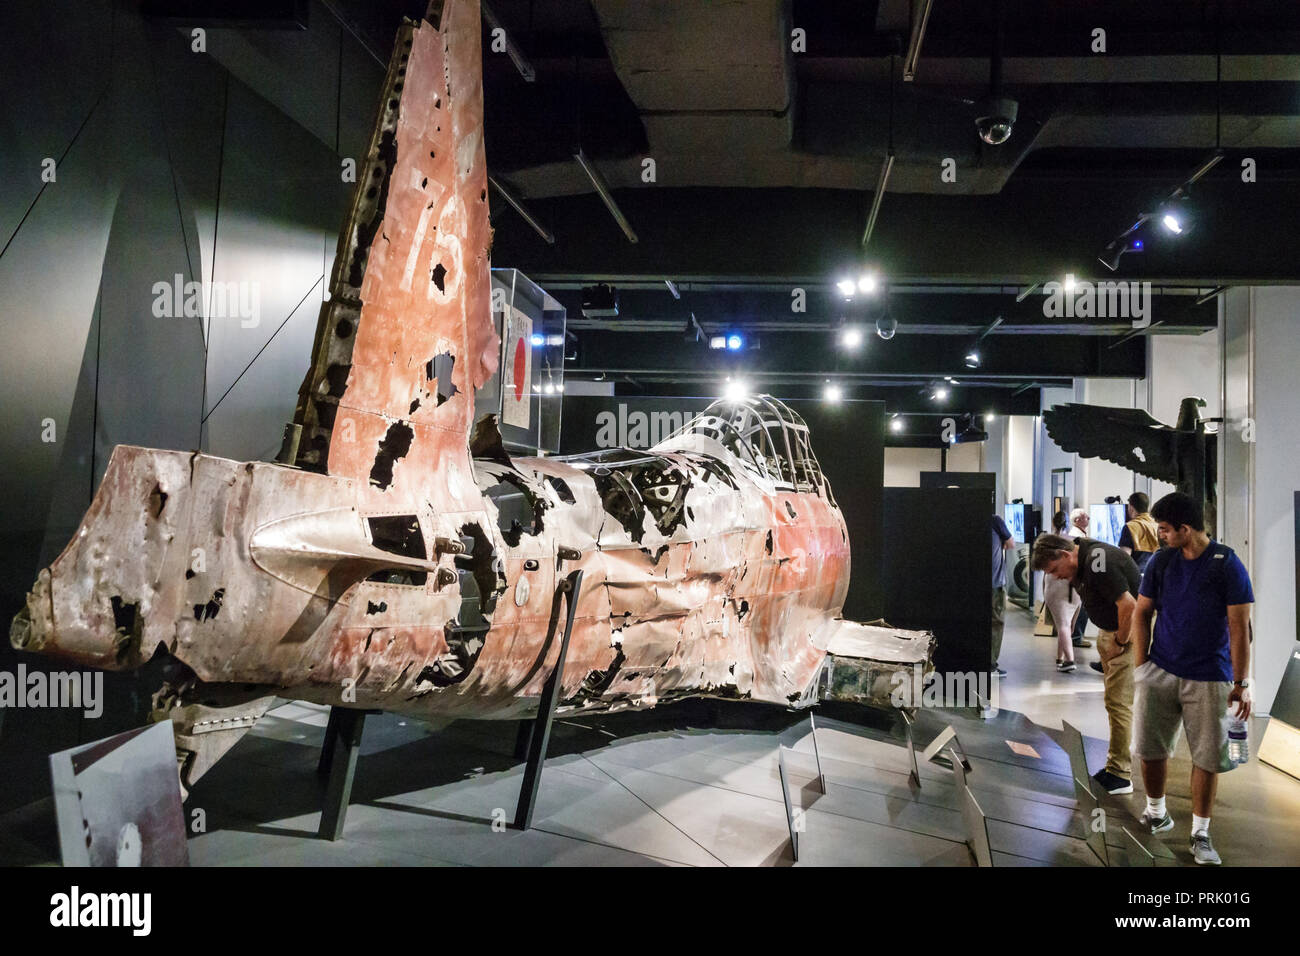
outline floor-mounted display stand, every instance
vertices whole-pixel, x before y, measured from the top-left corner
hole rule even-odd
[[[337,841],[342,834],[355,773],[366,715],[381,711],[331,706],[317,770],[320,775],[329,775],[318,835],[322,839]]]
[[[575,616],[583,572],[578,570],[571,573],[557,588],[546,645],[550,648],[557,627],[561,597],[565,599],[567,612],[557,662],[542,691],[537,717],[530,721],[521,721],[516,742],[516,754],[527,761],[514,822],[516,829],[526,829],[530,826],[545,757]],[[318,834],[321,839],[336,841],[342,836],[357,764],[366,715],[382,711],[331,706],[317,770],[320,775],[329,775]]]
[[[563,673],[583,577],[583,570],[575,570],[557,588],[546,646],[553,640],[558,618],[560,597],[564,596],[566,603],[566,617],[557,662],[542,691],[538,706],[538,713],[532,724],[528,737],[526,763],[514,823],[515,829],[526,830],[530,827],[548,745],[554,714],[558,701]],[[517,747],[524,737],[522,726]]]
[[[972,769],[965,751],[952,725],[947,725],[930,743],[924,750],[918,761],[913,734],[913,719],[906,710],[900,710],[904,725],[906,740],[911,767],[909,777],[910,781],[915,788],[921,788],[921,779],[919,773],[919,763],[932,761],[950,769],[957,769],[954,760],[939,753],[946,745],[950,745],[950,749],[963,771],[969,773]]]

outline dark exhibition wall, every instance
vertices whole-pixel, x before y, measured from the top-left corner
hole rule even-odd
[[[342,181],[342,158],[362,156],[373,121],[374,97],[384,71],[320,4],[312,4],[308,31],[206,29],[206,53],[194,52],[190,31],[143,18],[131,3],[53,1],[39,4],[6,4],[0,11],[0,35],[41,40],[9,45],[0,65],[3,89],[23,92],[0,101],[0,287],[7,293],[0,315],[6,347],[0,351],[0,455],[7,464],[0,475],[0,615],[7,622],[20,607],[37,571],[62,550],[79,522],[116,443],[199,449],[242,460],[274,457],[302,379],[352,183]],[[56,709],[33,721],[20,709],[7,716],[4,739],[33,735],[20,755],[0,739],[7,764],[77,742],[78,713]],[[139,722],[128,715],[147,705],[131,679],[110,677],[108,718],[92,722],[95,737]],[[12,772],[4,801],[17,800],[23,785],[49,785],[42,765],[31,774]],[[15,657],[6,639],[0,647],[0,666],[11,668]]]

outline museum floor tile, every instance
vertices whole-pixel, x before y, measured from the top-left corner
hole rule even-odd
[[[776,754],[783,745],[793,804],[802,818],[799,865],[973,865],[955,774],[935,761],[919,765],[920,787],[913,785],[903,723],[879,712],[844,713],[828,707],[816,717],[816,749],[808,716],[744,703],[684,701],[646,712],[557,718],[531,830],[523,833],[500,825],[513,816],[524,767],[514,756],[515,724],[502,722],[424,722],[387,713],[367,718],[344,836],[334,843],[316,837],[325,784],[315,771],[328,711],[311,703],[285,702],[273,709],[193,790],[186,805],[188,821],[201,809],[205,831],[192,835],[189,849],[194,865],[791,865],[793,861]],[[1069,759],[1059,744],[1063,719],[1082,730],[1090,767],[1104,763],[1106,723],[1099,676],[1085,666],[1095,651],[1083,651],[1075,674],[1056,674],[1052,639],[1034,636],[1027,612],[1010,608],[1002,664],[1010,674],[998,689],[997,711],[983,720],[975,710],[919,709],[913,729],[917,751],[951,723],[972,765],[966,781],[985,816],[994,865],[1100,865],[1086,841],[1087,821],[1077,805]],[[1226,863],[1289,864],[1300,863],[1300,783],[1254,761],[1223,778],[1212,830]],[[0,816],[0,858],[38,864],[59,858],[49,799]],[[1192,865],[1186,846],[1189,765],[1183,744],[1171,767],[1169,803],[1176,830],[1145,841],[1166,865]],[[1144,805],[1139,781],[1135,795],[1103,799],[1108,821],[1130,824]],[[1105,833],[1112,866],[1138,859],[1118,825]],[[828,785],[822,794],[817,783],[818,757]]]

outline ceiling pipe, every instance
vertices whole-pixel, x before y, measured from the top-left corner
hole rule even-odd
[[[599,171],[580,147],[573,155],[575,159],[589,178],[593,186],[611,214],[630,242],[637,243],[638,237],[628,221],[616,203],[608,185]]]
[[[505,38],[505,51],[526,83],[533,83],[536,79],[536,70],[516,45],[510,32],[504,28],[486,0],[481,0],[481,11],[482,19],[488,24],[489,32],[501,30]]]
[[[489,184],[524,220],[547,244],[554,245],[555,240],[554,234],[544,227],[513,193],[493,176],[489,175],[488,180]]]
[[[921,0],[920,7],[912,22],[912,29],[907,52],[903,65],[903,80],[911,83],[915,78],[917,65],[919,60],[920,52],[933,0]]]

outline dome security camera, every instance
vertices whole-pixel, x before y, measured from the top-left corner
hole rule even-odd
[[[893,338],[897,330],[897,320],[891,316],[886,315],[877,319],[876,324],[876,330],[879,337],[883,340],[888,340]]]
[[[994,146],[1000,145],[1009,139],[1018,113],[1018,103],[1014,99],[999,97],[990,97],[980,104],[980,114],[975,121],[980,137],[985,143]]]

